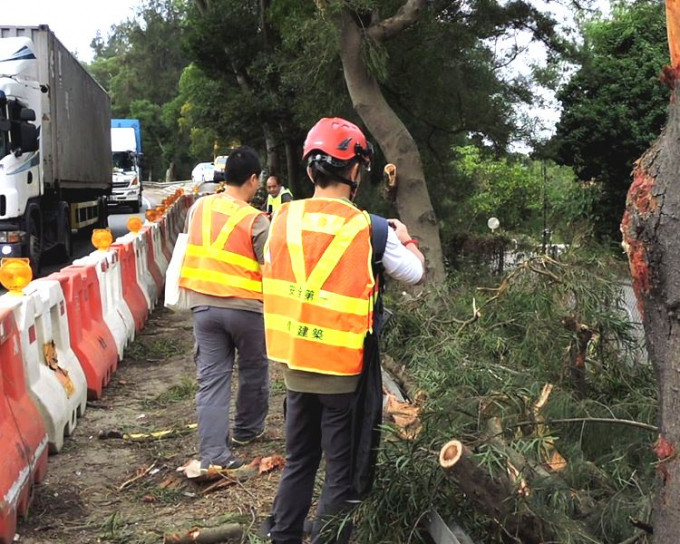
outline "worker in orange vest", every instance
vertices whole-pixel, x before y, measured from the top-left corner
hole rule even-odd
[[[313,198],[284,203],[273,217],[265,252],[263,272],[264,314],[268,356],[271,360],[283,363],[286,388],[286,462],[266,531],[276,544],[298,544],[302,542],[304,522],[311,505],[316,474],[323,454],[325,458],[326,473],[312,532],[312,543],[348,542],[351,524],[327,529],[325,524],[347,509],[363,494],[356,484],[354,459],[357,447],[352,425],[360,381],[370,352],[374,362],[378,354],[374,315],[379,307],[376,253],[382,253],[382,264],[387,274],[410,285],[421,281],[424,273],[424,257],[404,224],[395,219],[389,220],[360,211],[353,203],[364,167],[370,167],[372,148],[362,132],[355,124],[340,118],[323,118],[310,130],[304,144],[303,159],[307,161],[307,173],[315,187]],[[382,410],[379,377],[377,388],[369,392]],[[381,243],[373,233],[378,230],[385,232]]]
[[[187,290],[193,314],[198,388],[196,398],[201,469],[207,471],[210,467],[237,468],[243,462],[231,452],[230,445],[242,445],[262,436],[268,409],[269,382],[262,309],[262,284],[261,267],[269,220],[266,215],[248,204],[259,188],[260,163],[255,151],[243,145],[229,155],[226,165],[226,183],[224,192],[199,198],[190,211],[187,222],[188,243],[180,274],[180,286]],[[233,435],[230,442],[229,414],[231,399],[231,381],[235,360],[238,365],[239,379]]]

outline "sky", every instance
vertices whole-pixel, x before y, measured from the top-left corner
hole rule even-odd
[[[89,44],[99,30],[103,38],[107,36],[112,25],[116,25],[134,16],[134,8],[140,4],[140,0],[19,0],[13,2],[3,10],[0,24],[10,26],[35,26],[41,24],[47,24],[63,44],[82,61],[90,63],[94,54]]]
[[[89,44],[99,31],[105,39],[111,27],[134,17],[135,9],[143,0],[19,0],[12,3],[12,8],[3,11],[1,25],[28,25],[48,24],[61,42],[82,61],[89,63],[94,56]],[[547,103],[538,109],[532,108],[525,112],[536,119],[538,131],[543,137],[548,137],[554,130],[555,123],[559,118],[559,107],[551,93],[546,93],[544,97]],[[539,61],[542,54],[541,47],[522,42],[526,37],[518,36],[518,45],[523,46],[524,51],[508,70],[517,74],[528,74],[528,64]],[[535,5],[540,9],[554,13],[565,27],[574,23],[566,12],[560,13],[560,4],[547,0],[534,0]],[[595,0],[595,4],[600,7],[608,5],[609,0]],[[508,41],[500,46],[511,45]]]

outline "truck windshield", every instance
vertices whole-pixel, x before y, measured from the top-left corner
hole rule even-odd
[[[126,171],[132,170],[136,167],[133,159],[128,152],[118,152],[113,154],[113,167],[119,169]]]

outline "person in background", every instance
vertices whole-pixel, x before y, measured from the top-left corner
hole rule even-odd
[[[266,184],[266,188],[268,195],[266,200],[263,205],[262,209],[271,215],[279,209],[282,204],[293,200],[293,196],[290,190],[283,186],[280,182],[277,176],[272,175],[268,177]]]
[[[275,544],[298,544],[302,542],[305,518],[311,505],[316,475],[323,454],[325,458],[325,478],[312,531],[312,543],[347,543],[350,535],[351,523],[329,531],[326,525],[335,516],[349,510],[359,496],[353,474],[353,407],[366,352],[378,357],[373,310],[379,306],[377,285],[372,262],[375,258],[372,235],[373,222],[382,222],[384,231],[382,264],[387,275],[409,284],[417,284],[424,276],[424,257],[404,224],[395,219],[388,220],[362,212],[352,203],[361,181],[362,167],[370,167],[372,148],[360,129],[351,122],[338,118],[323,118],[308,132],[302,158],[307,161],[307,173],[315,187],[312,198],[284,203],[273,217],[265,252],[263,272],[264,313],[268,356],[272,360],[283,364],[286,389],[286,462],[273,505],[272,514],[263,527]],[[380,378],[376,389],[369,390],[381,407]],[[374,342],[368,351],[368,338]]]
[[[196,400],[201,469],[206,470],[211,467],[236,468],[244,463],[230,449],[230,420],[231,384],[234,365],[237,360],[239,378],[232,445],[242,445],[262,436],[268,410],[269,380],[262,312],[262,286],[261,267],[269,223],[267,216],[248,204],[260,186],[260,163],[255,151],[243,145],[228,156],[226,171],[225,190],[199,199],[190,210],[187,221],[188,243],[180,274],[180,286],[188,290],[193,314],[198,389]]]

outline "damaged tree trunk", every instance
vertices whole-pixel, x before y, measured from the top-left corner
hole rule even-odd
[[[521,481],[518,489],[516,484],[511,481],[509,477],[495,477],[485,468],[479,465],[471,451],[458,440],[450,440],[440,449],[439,462],[449,477],[453,479],[463,492],[479,507],[480,511],[497,521],[510,541],[519,542],[526,544],[538,544],[552,540],[550,532],[544,522],[528,509],[523,509],[516,495],[524,493]]]
[[[680,330],[679,314],[680,304],[680,193],[678,174],[680,170],[680,114],[678,103],[678,78],[680,67],[680,15],[679,0],[666,0],[666,7],[671,66],[665,68],[662,78],[672,89],[668,121],[659,138],[635,164],[632,183],[627,196],[626,209],[621,226],[624,246],[628,256],[635,292],[645,331],[647,351],[656,373],[659,395],[659,435],[655,448],[659,461],[659,485],[653,511],[654,538],[656,542],[676,542],[680,532],[680,461],[677,455],[677,445],[680,440]]]
[[[387,19],[373,20],[367,28],[360,24],[359,15],[346,3],[337,22],[339,30],[340,55],[346,84],[355,110],[364,122],[382,150],[388,162],[396,164],[400,179],[396,194],[396,203],[400,218],[407,226],[412,234],[421,239],[421,248],[427,259],[428,282],[442,283],[446,277],[438,222],[431,203],[419,150],[411,134],[386,100],[378,82],[366,67],[361,50],[364,40],[384,41],[416,23],[426,4],[425,0],[405,0],[395,15]],[[323,6],[325,2],[317,2],[317,6]]]

